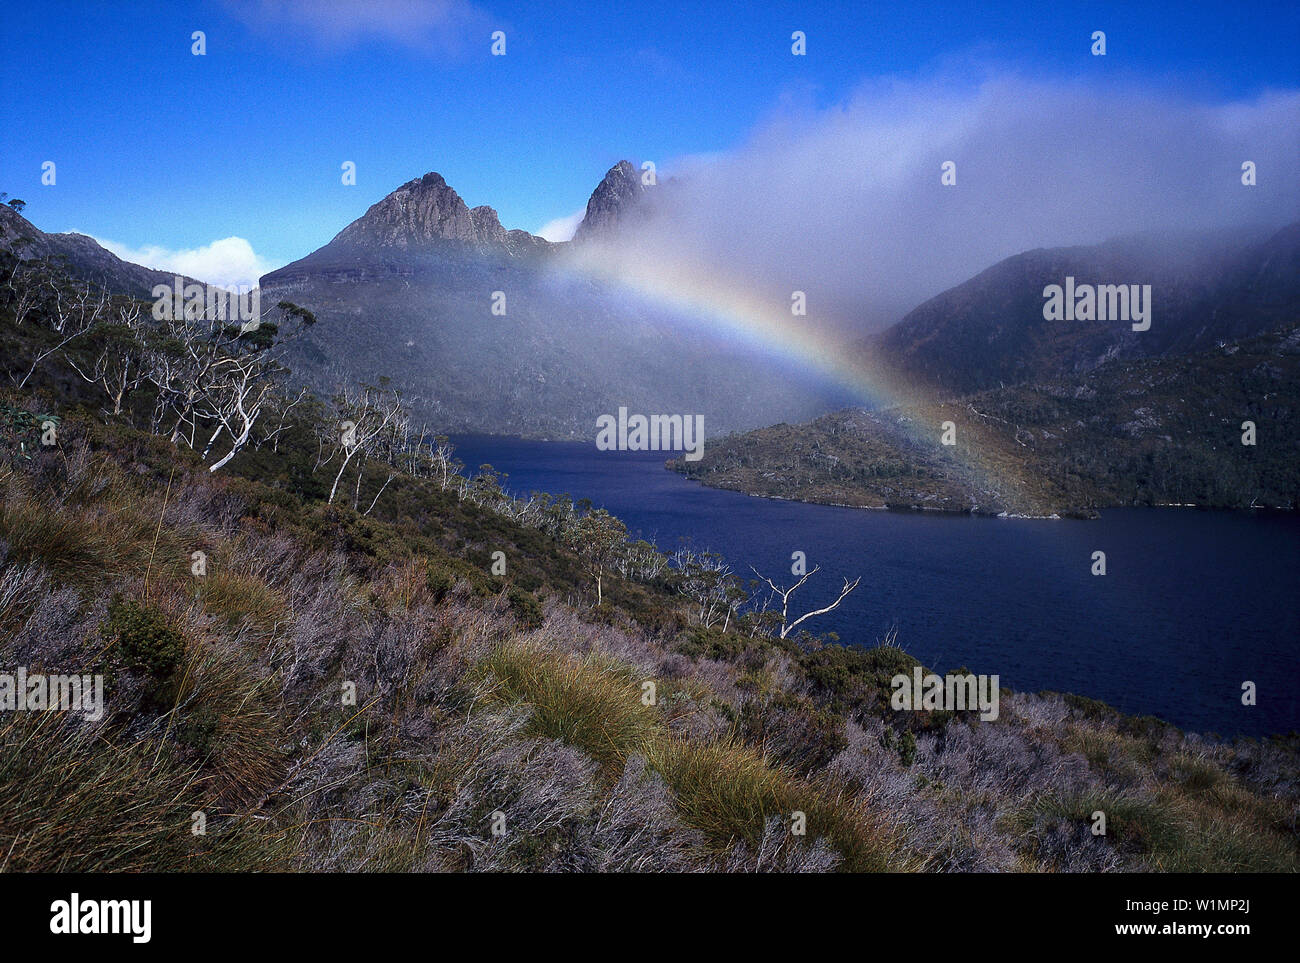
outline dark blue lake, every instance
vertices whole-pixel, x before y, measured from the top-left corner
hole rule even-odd
[[[1296,515],[1166,509],[1107,509],[1099,520],[1020,520],[847,509],[765,499],[706,488],[664,469],[662,454],[602,452],[589,445],[479,436],[454,437],[458,456],[472,469],[486,462],[509,475],[505,487],[519,495],[535,490],[586,498],[624,520],[631,530],[669,552],[687,537],[695,547],[723,553],[737,573],[751,578],[750,564],[779,584],[791,584],[791,552],[802,551],[822,569],[792,600],[792,614],[833,602],[842,578],[862,576],[861,586],[836,611],[804,624],[814,632],[836,631],[844,645],[872,645],[896,625],[899,645],[930,667],[999,675],[1002,686],[1025,691],[1056,690],[1091,696],[1133,714],[1151,714],[1193,731],[1260,736],[1300,729],[1297,671],[1300,665],[1300,520]],[[1241,705],[1241,686],[1247,679],[1257,685],[1257,705]],[[1092,552],[1106,552],[1107,575],[1091,575]]]

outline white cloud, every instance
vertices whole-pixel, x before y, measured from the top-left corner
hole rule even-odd
[[[787,303],[792,290],[806,291],[819,316],[857,330],[890,324],[917,303],[1005,258],[1031,248],[1097,243],[1115,235],[1219,228],[1252,224],[1276,226],[1300,217],[1300,90],[1274,91],[1237,103],[1207,102],[1182,93],[1113,84],[1086,85],[993,74],[977,84],[942,77],[926,82],[882,79],[865,85],[844,103],[823,109],[796,103],[782,105],[742,146],[725,154],[679,160],[680,184],[661,196],[668,215],[652,220],[637,239],[613,252],[617,269],[672,273],[685,266],[717,283]],[[1256,187],[1241,185],[1241,163],[1253,160],[1261,173]],[[941,185],[941,163],[956,162],[957,186]]]
[[[124,260],[161,271],[180,274],[208,283],[230,288],[254,286],[260,277],[282,265],[270,262],[257,254],[246,239],[231,236],[194,249],[171,250],[154,244],[135,248],[109,240],[94,238],[100,245]]]
[[[541,227],[535,234],[549,241],[557,242],[570,240],[585,215],[585,206],[571,214],[551,220]]]

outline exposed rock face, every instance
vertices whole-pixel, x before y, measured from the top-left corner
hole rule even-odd
[[[631,212],[640,208],[647,190],[642,184],[640,178],[630,162],[624,159],[608,171],[589,199],[584,218],[574,234],[574,240],[578,241],[610,233],[627,220]]]
[[[561,252],[569,245],[552,243],[521,230],[506,231],[490,206],[469,208],[438,174],[429,174],[398,187],[316,252],[261,278],[264,303],[287,299],[314,310],[320,322],[288,349],[287,362],[295,376],[328,398],[342,386],[387,375],[428,423],[444,430],[592,439],[597,417],[626,405],[633,412],[703,415],[708,435],[816,415],[831,408],[825,386],[796,383],[782,364],[756,350],[701,329],[660,306],[629,296],[622,288],[569,271]],[[593,194],[588,216],[594,224],[612,227],[642,202],[643,187],[626,160],[610,171]],[[504,312],[494,314],[495,292],[505,294]]]
[[[479,243],[505,243],[506,233],[500,222],[496,211],[489,206],[483,205],[471,209],[469,213],[474,235],[473,240]]]
[[[481,206],[470,209],[456,191],[448,185],[440,174],[430,172],[401,186],[369,208],[363,216],[350,224],[332,240],[330,246],[375,249],[393,248],[407,250],[419,250],[448,241],[466,244],[485,250],[500,248],[511,254],[547,249],[549,243],[524,231],[505,231],[493,207]]]

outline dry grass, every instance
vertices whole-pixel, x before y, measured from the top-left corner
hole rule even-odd
[[[202,605],[206,611],[225,620],[231,629],[243,629],[250,641],[269,642],[288,618],[288,607],[282,595],[259,578],[228,571],[210,571],[203,579],[196,580]]]
[[[576,658],[537,647],[505,645],[489,655],[480,668],[494,681],[493,697],[509,702],[524,701],[532,707],[531,727],[536,733],[574,745],[606,767],[621,769],[629,756],[639,751],[657,735],[660,725],[656,710],[642,704],[642,687],[609,661],[594,655]]]
[[[839,852],[847,869],[866,872],[897,868],[895,835],[883,819],[868,812],[864,802],[799,779],[785,769],[771,764],[760,751],[737,740],[699,741],[673,734],[654,710],[641,704],[641,688],[627,669],[593,654],[581,660],[535,647],[503,646],[484,661],[483,670],[495,681],[494,696],[530,705],[532,731],[573,744],[607,767],[621,767],[633,754],[643,754],[649,766],[663,777],[670,788],[676,810],[686,824],[700,831],[720,855],[742,841],[755,849],[762,844],[767,823],[776,815],[792,829],[795,812],[805,814],[807,840],[828,839]]]
[[[672,651],[679,639],[621,618],[605,624],[552,596],[542,628],[527,628],[504,598],[430,587],[431,554],[400,556],[404,532],[375,521],[366,532],[385,549],[364,560],[327,526],[313,542],[266,519],[240,516],[257,492],[197,474],[176,477],[168,497],[169,464],[144,474],[82,452],[60,469],[7,477],[0,513],[0,658],[81,669],[115,657],[100,629],[108,600],[118,594],[157,614],[183,638],[182,657],[154,679],[126,659],[109,691],[109,716],[96,727],[56,713],[0,713],[0,868],[29,870],[693,870],[884,870],[948,869],[1296,871],[1294,745],[1214,745],[1058,696],[1008,696],[1006,718],[974,727],[957,720],[916,737],[914,757],[902,758],[893,719],[862,707],[847,717],[834,694],[872,683],[875,664],[817,675],[795,655],[748,642],[713,659]],[[345,679],[357,685],[359,706],[340,707],[339,686]],[[208,553],[208,575],[190,575],[190,552]],[[208,836],[189,834],[195,810],[208,813]],[[1107,812],[1107,837],[1088,832],[1095,810]],[[645,681],[656,682],[656,705],[642,702]],[[806,817],[806,834],[793,833],[797,813]],[[509,831],[490,831],[499,812]]]
[[[113,743],[92,727],[80,725],[56,713],[15,713],[0,721],[0,773],[4,773],[4,805],[0,807],[0,868],[9,871],[74,872],[138,872],[164,869],[212,872],[284,869],[289,858],[284,836],[258,819],[228,817],[196,787],[194,768],[176,762],[167,747],[151,740],[129,744]],[[197,810],[207,813],[207,835],[192,834],[192,816]]]

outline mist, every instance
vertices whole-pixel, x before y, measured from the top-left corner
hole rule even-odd
[[[1124,87],[1035,81],[1008,74],[962,88],[952,82],[875,81],[832,110],[787,104],[767,118],[741,148],[662,165],[651,216],[602,251],[612,270],[675,276],[686,264],[699,277],[787,305],[794,289],[808,293],[808,321],[845,334],[870,332],[891,324],[920,302],[1010,256],[1032,248],[1098,243],[1114,236],[1149,233],[1159,236],[1251,226],[1263,232],[1300,218],[1300,91],[1275,91],[1248,102],[1207,103],[1177,94]],[[941,164],[956,164],[956,186],[941,185]],[[1242,185],[1244,161],[1255,163],[1257,186]]]

